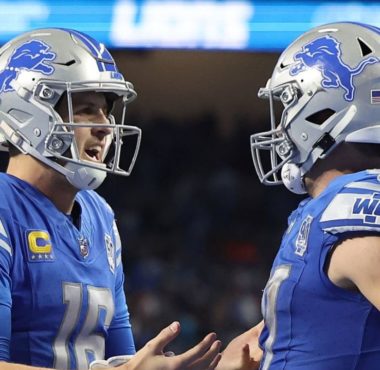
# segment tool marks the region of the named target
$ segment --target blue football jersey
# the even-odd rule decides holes
[[[6,174],[0,174],[0,360],[58,369],[87,369],[92,360],[124,354],[134,354],[135,350],[123,287],[124,279],[121,260],[121,243],[111,208],[95,191],[80,191],[75,198],[81,209],[80,225],[75,226],[70,218],[58,210],[50,200],[28,183]]]
[[[325,271],[325,266],[332,248],[344,237],[380,232],[380,171],[363,171],[357,173],[340,176],[332,181],[318,197],[305,199],[289,218],[289,225],[273,264],[270,278],[265,288],[262,303],[265,326],[260,338],[260,345],[265,350],[260,370],[375,370],[380,368],[380,313],[360,292],[344,290],[338,287],[330,281]]]

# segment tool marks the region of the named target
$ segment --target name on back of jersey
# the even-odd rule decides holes
[[[334,233],[350,231],[380,231],[380,226],[378,217],[380,216],[380,193],[374,192],[376,193],[365,194],[345,193],[337,194],[325,210],[321,218],[321,225],[324,230]]]

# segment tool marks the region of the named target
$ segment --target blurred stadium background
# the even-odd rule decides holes
[[[183,332],[172,346],[171,350],[180,351],[193,344],[209,331],[216,331],[225,343],[260,320],[260,299],[278,243],[285,228],[287,215],[296,205],[300,198],[281,188],[268,188],[261,185],[256,177],[250,155],[249,134],[269,128],[269,108],[266,102],[257,100],[257,90],[265,84],[282,49],[305,30],[322,23],[343,20],[360,21],[380,25],[380,3],[367,1],[252,1],[236,0],[163,1],[96,0],[90,1],[0,0],[0,44],[28,29],[47,27],[67,27],[84,31],[101,40],[110,48],[124,76],[134,84],[139,96],[129,109],[127,122],[143,128],[143,140],[136,166],[130,178],[109,177],[99,191],[111,204],[116,213],[123,242],[127,297],[138,348],[172,320],[180,320]],[[4,170],[6,157],[2,155],[0,164]]]

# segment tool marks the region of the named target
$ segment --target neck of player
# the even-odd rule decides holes
[[[66,214],[71,214],[73,207],[76,194],[79,190],[72,186],[63,175],[33,158],[32,156],[21,154],[10,157],[9,163],[7,169],[7,173],[27,182],[46,196],[57,208],[57,209]]]
[[[316,197],[321,194],[331,181],[337,177],[346,174],[357,172],[368,169],[380,169],[380,154],[375,144],[357,143],[342,143],[329,155],[322,159],[318,160],[309,172],[305,176],[304,180],[307,191],[312,198]]]

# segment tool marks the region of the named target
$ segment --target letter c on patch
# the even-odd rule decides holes
[[[51,253],[52,248],[49,234],[45,231],[33,231],[28,234],[28,239],[29,249],[34,253]]]

